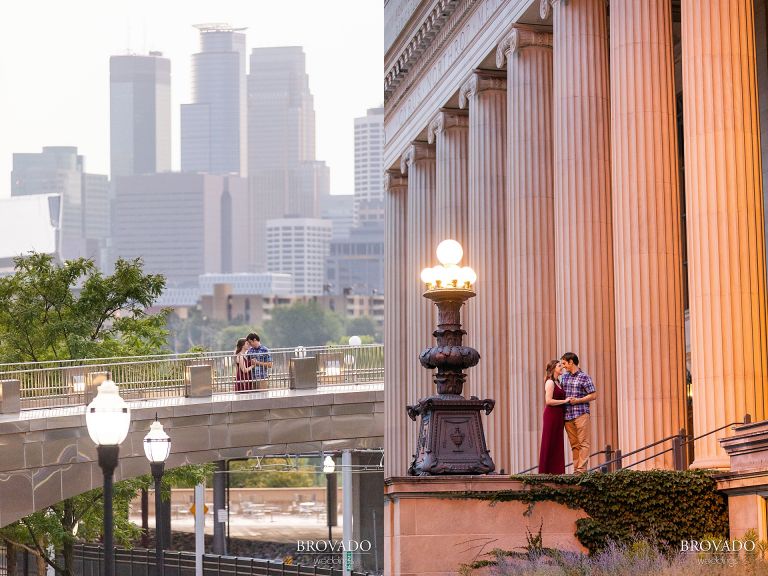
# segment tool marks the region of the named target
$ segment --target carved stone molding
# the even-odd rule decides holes
[[[450,109],[442,109],[438,113],[428,125],[427,133],[429,145],[435,143],[437,137],[442,131],[454,128],[468,128],[469,124],[468,112],[466,110]]]
[[[459,0],[438,0],[411,39],[404,47],[399,57],[386,74],[384,84],[385,95],[390,94],[396,87],[411,67],[414,61],[421,56],[459,4]]]
[[[459,107],[462,109],[467,108],[471,99],[478,93],[489,90],[497,90],[506,91],[507,87],[506,78],[506,74],[500,71],[484,70],[475,70],[465,82],[459,90]]]
[[[566,3],[568,0],[540,0],[540,15],[541,19],[546,20],[551,16],[552,7],[556,4],[560,2]]]
[[[551,8],[552,6],[550,0],[540,0],[540,17],[544,20],[548,19],[551,13]]]
[[[504,68],[506,59],[512,54],[517,53],[528,47],[538,47],[552,50],[553,44],[552,33],[539,31],[514,26],[497,47],[496,56],[496,64],[498,68]]]
[[[396,193],[402,191],[407,190],[408,180],[406,176],[404,176],[401,170],[393,169],[388,169],[384,175],[384,184],[385,190],[389,193]]]
[[[403,153],[401,157],[401,174],[407,174],[409,168],[413,163],[425,160],[436,160],[436,153],[435,146],[426,142],[417,141],[410,144]]]

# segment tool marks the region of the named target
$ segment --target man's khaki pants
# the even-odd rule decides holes
[[[574,473],[577,474],[586,472],[588,464],[590,451],[590,414],[584,414],[576,418],[565,422],[565,427],[572,450],[573,454]]]

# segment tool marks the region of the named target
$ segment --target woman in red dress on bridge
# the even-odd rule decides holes
[[[540,474],[565,474],[564,441],[565,405],[570,401],[558,383],[562,369],[559,360],[551,360],[546,367],[546,378],[545,382],[546,406],[544,412],[539,464],[538,470]]]
[[[251,373],[254,367],[249,364],[246,354],[247,350],[245,348],[246,342],[246,338],[241,338],[237,341],[235,353],[235,365],[236,369],[235,382],[235,391],[247,391],[252,389],[252,378]]]

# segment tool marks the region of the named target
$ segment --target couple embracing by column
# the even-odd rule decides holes
[[[587,471],[590,451],[590,404],[596,397],[596,391],[592,378],[580,369],[578,356],[572,352],[567,352],[558,360],[552,360],[547,364],[545,385],[546,403],[544,414],[538,473],[557,474],[565,473],[563,430],[567,433],[573,454],[574,474],[580,474]]]

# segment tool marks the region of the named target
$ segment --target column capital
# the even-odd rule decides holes
[[[385,190],[389,193],[396,193],[400,189],[407,189],[408,181],[407,177],[403,175],[402,170],[394,168],[396,169],[389,169],[385,171],[384,180],[384,184]]]
[[[408,145],[408,146],[401,156],[401,173],[406,174],[410,166],[419,161],[426,160],[436,160],[436,155],[435,146],[426,142],[420,141],[415,141]]]
[[[433,144],[436,140],[437,136],[444,131],[453,128],[468,128],[469,124],[468,112],[465,110],[444,108],[440,110],[428,125],[427,134],[429,144]]]
[[[565,4],[568,0],[540,0],[540,15],[541,19],[546,20],[550,17],[551,13],[552,7],[561,2]]]
[[[506,75],[503,71],[483,70],[478,69],[473,71],[469,78],[461,87],[459,91],[459,107],[462,109],[467,108],[471,99],[478,93],[489,90],[506,91],[507,88]]]
[[[504,68],[505,62],[512,54],[519,52],[528,47],[538,47],[551,50],[553,46],[553,38],[552,33],[514,26],[498,45],[496,53],[496,64],[498,68]]]

